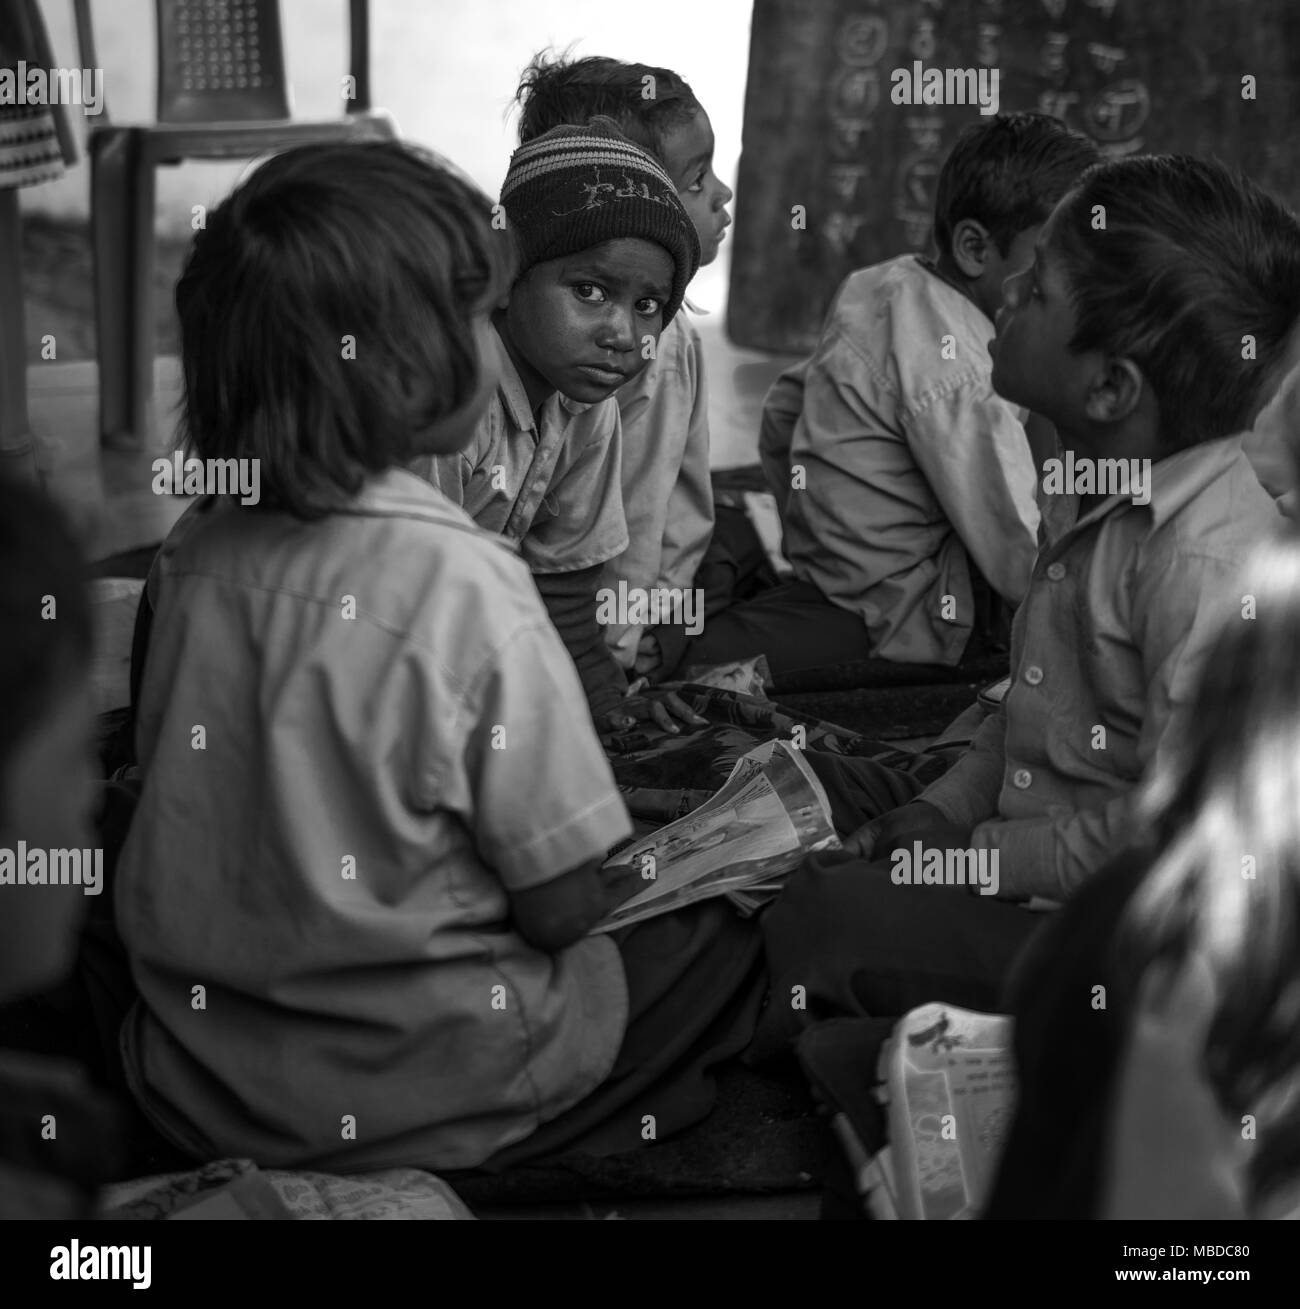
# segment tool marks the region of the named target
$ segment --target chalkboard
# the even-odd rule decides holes
[[[811,350],[835,290],[850,270],[928,246],[935,185],[941,163],[961,129],[981,118],[979,104],[896,104],[920,70],[963,69],[998,75],[999,109],[1048,111],[1096,140],[1107,154],[1182,152],[1216,157],[1239,166],[1295,206],[1299,203],[1300,0],[755,0],[729,294],[728,333],[737,344],[775,351]],[[970,94],[972,82],[951,80],[944,93]]]

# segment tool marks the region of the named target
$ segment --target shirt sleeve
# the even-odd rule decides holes
[[[783,371],[767,392],[763,402],[759,435],[759,455],[765,479],[776,500],[782,518],[791,489],[790,480],[791,449],[794,429],[803,406],[804,380],[809,361],[803,360]]]
[[[658,584],[663,587],[693,587],[696,572],[708,547],[714,524],[714,507],[710,465],[710,443],[707,384],[705,375],[702,344],[697,335],[692,335],[686,361],[686,382],[689,405],[685,414],[686,438],[680,464],[669,494],[658,573]]]
[[[1186,545],[1171,548],[1163,563],[1143,571],[1131,600],[1135,639],[1142,652],[1143,673],[1147,686],[1137,747],[1137,762],[1144,774],[1161,753],[1175,747],[1193,708],[1197,688],[1209,650],[1229,615],[1240,616],[1241,561],[1186,553]],[[999,850],[1000,895],[1012,898],[1041,897],[1063,901],[1120,849],[1128,834],[1133,793],[1119,795],[1098,808],[1037,818],[986,822],[975,831],[973,847]]]
[[[429,482],[444,496],[459,507],[464,506],[464,489],[473,471],[473,464],[463,451],[439,456],[421,456],[408,465],[409,471]]]
[[[466,767],[473,799],[473,823],[476,846],[484,862],[497,871],[506,887],[514,892],[542,885],[605,853],[634,830],[585,708],[584,695],[571,662],[550,624],[535,623],[514,632],[479,678],[476,695],[467,702],[473,717],[466,745]]]
[[[947,518],[982,575],[1002,597],[1016,606],[1025,597],[1035,556],[1038,519],[1035,469],[1025,430],[1012,407],[993,392],[987,378],[981,377],[938,393],[901,417],[910,449]]]
[[[619,393],[623,500],[629,543],[623,554],[609,564],[607,584],[616,587],[620,579],[633,588],[691,588],[711,537],[714,515],[709,463],[708,406],[701,345],[697,333],[685,332],[674,336],[671,348]],[[606,628],[606,638],[622,664],[631,667],[644,626],[616,624]]]
[[[576,416],[570,437],[580,444],[552,481],[530,527],[521,540],[521,553],[533,574],[568,572],[586,568],[617,558],[628,546],[621,485],[621,429],[618,405],[612,397]]]

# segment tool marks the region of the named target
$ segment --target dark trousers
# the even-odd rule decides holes
[[[793,579],[718,612],[706,610],[705,630],[687,645],[680,660],[683,670],[693,665],[723,664],[764,654],[778,690],[790,679],[798,679],[800,684],[823,677],[840,682],[848,673],[854,686],[895,685],[904,666],[914,682],[944,682],[960,678],[960,665],[927,664],[905,665],[876,656],[862,617],[832,602],[813,584]],[[1008,610],[972,569],[972,586],[975,593],[976,623],[961,657],[964,664],[1005,648],[1009,625]]]
[[[499,1172],[521,1164],[555,1162],[572,1153],[600,1157],[634,1150],[688,1128],[708,1116],[716,1100],[716,1067],[743,1052],[750,1043],[766,988],[761,934],[754,919],[742,919],[731,904],[714,898],[631,926],[612,935],[622,956],[629,1001],[628,1024],[616,1062],[607,1080],[585,1099],[520,1142],[501,1151],[481,1167],[484,1172]],[[647,1135],[647,1119],[653,1119],[653,1136]]]
[[[726,504],[716,504],[714,529],[708,548],[696,572],[693,585],[702,595],[702,609],[706,631],[732,606],[769,591],[778,581],[758,536],[743,509]],[[696,641],[681,626],[664,625],[656,628],[663,661],[653,676],[656,681],[669,680],[688,665],[683,660]],[[689,662],[703,662],[692,655]]]
[[[772,987],[750,1057],[755,1063],[788,1059],[799,1036],[815,1022],[834,1017],[893,1018],[927,1002],[942,1001],[978,1010],[996,1011],[1010,964],[1043,919],[1012,902],[973,893],[965,886],[895,885],[888,852],[873,861],[831,851],[810,857],[792,874],[777,901],[763,914],[763,930]],[[915,778],[871,761],[810,753],[806,756],[827,789],[837,831],[848,832],[916,796],[924,787]],[[939,825],[924,837],[926,847],[959,848],[969,845],[969,833],[951,825]]]

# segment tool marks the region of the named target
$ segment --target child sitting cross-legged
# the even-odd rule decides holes
[[[607,564],[603,583],[616,592],[621,581],[630,593],[657,591],[664,596],[695,590],[700,606],[689,615],[660,611],[648,622],[606,624],[605,637],[621,664],[660,680],[673,672],[695,624],[730,600],[735,585],[737,548],[728,511],[719,516],[717,540],[710,468],[709,423],[704,351],[701,338],[686,311],[690,303],[666,322],[648,366],[615,392],[620,411],[622,487],[629,542],[625,551]],[[686,81],[672,69],[596,56],[573,59],[538,54],[524,72],[518,91],[521,146],[560,125],[607,114],[627,137],[661,162],[698,234],[701,268],[715,260],[730,219],[726,208],[733,194],[713,171],[714,136],[709,116]]]
[[[683,662],[714,664],[764,654],[776,681],[868,660],[947,667],[1001,647],[1006,615],[1025,595],[1035,550],[1035,474],[1022,405],[995,391],[987,348],[1007,278],[1028,263],[1040,227],[1056,202],[1098,156],[1092,143],[1046,114],[1017,114],[992,118],[966,130],[942,165],[935,197],[933,258],[907,254],[852,273],[837,292],[813,356],[779,378],[766,399],[759,444],[765,475],[778,501],[794,579],[712,617],[687,649]]]
[[[649,717],[667,731],[704,723],[676,694],[656,691],[630,698],[627,674],[606,642],[601,600],[606,566],[628,548],[621,476],[620,411],[614,394],[646,369],[662,332],[679,312],[687,284],[698,266],[701,244],[671,180],[657,161],[624,137],[612,121],[598,116],[587,126],[560,125],[515,150],[500,194],[506,230],[498,235],[517,249],[519,274],[493,315],[488,343],[500,377],[468,443],[455,453],[420,460],[413,466],[482,527],[517,544],[558,632],[577,667],[598,731],[613,734]]]
[[[747,1044],[762,991],[761,941],[727,906],[694,907],[608,935],[588,935],[609,906],[602,860],[632,827],[590,720],[579,678],[515,549],[407,468],[419,456],[459,459],[502,383],[502,341],[489,316],[513,283],[511,246],[492,230],[489,201],[451,170],[406,145],[305,146],[267,161],[208,217],[178,283],[188,441],[198,457],[260,460],[260,503],[210,496],[190,507],[164,544],[149,583],[154,612],[136,718],[143,791],[118,867],[117,918],[140,994],[120,1033],[129,1088],[158,1131],[186,1155],[343,1173],[406,1165],[439,1170],[494,1167],[582,1144],[587,1152],[640,1146],[645,1114],[664,1136],[708,1113],[713,1092],[703,1070]],[[646,271],[667,301],[674,285],[667,254]],[[340,354],[343,335],[356,338],[355,357]],[[588,378],[589,403],[609,388]],[[534,509],[546,488],[529,483]]]

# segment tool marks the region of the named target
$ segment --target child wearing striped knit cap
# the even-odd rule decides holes
[[[660,333],[677,312],[701,258],[698,236],[670,178],[656,160],[625,137],[610,118],[596,117],[586,126],[561,125],[514,151],[503,186],[494,224],[514,243],[519,271],[506,302],[496,311],[487,347],[499,368],[499,384],[467,448],[457,453],[424,459],[414,467],[483,527],[516,543],[578,671],[598,732],[608,737],[648,717],[670,732],[703,722],[675,694],[656,691],[628,696],[627,676],[603,640],[597,595],[605,565],[629,545],[621,494],[619,408],[613,394],[653,360]]]

